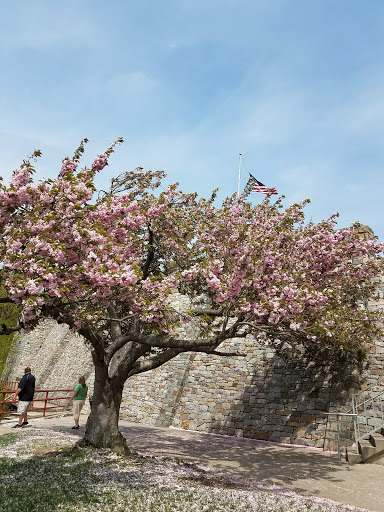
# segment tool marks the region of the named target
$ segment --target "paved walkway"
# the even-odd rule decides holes
[[[371,464],[351,466],[337,461],[337,455],[312,449],[286,446],[246,439],[193,432],[169,428],[161,428],[120,421],[120,428],[131,448],[143,454],[174,457],[194,463],[203,468],[213,469],[225,473],[230,473],[249,480],[250,487],[258,482],[268,486],[273,485],[293,490],[300,494],[327,498],[343,503],[378,512],[384,512],[384,465],[375,465]],[[60,431],[69,430],[73,423],[71,415],[62,417],[38,418],[30,418],[31,426],[48,428]],[[10,420],[0,423],[0,434],[6,432],[15,422]],[[81,427],[77,432],[81,436],[85,430]]]

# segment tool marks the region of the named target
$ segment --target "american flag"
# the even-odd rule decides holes
[[[251,192],[259,192],[265,194],[269,196],[270,195],[277,194],[277,192],[276,188],[269,188],[255,178],[250,173],[250,177],[244,190],[244,194],[246,195],[250,193]]]

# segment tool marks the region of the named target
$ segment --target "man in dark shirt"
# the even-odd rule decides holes
[[[27,417],[27,413],[33,398],[35,387],[35,377],[31,373],[31,368],[26,367],[24,371],[25,373],[23,377],[19,383],[18,388],[15,393],[13,397],[14,400],[19,399],[18,408],[19,420],[18,424],[14,425],[12,428],[21,428],[28,424]]]

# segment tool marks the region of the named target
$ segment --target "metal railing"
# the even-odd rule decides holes
[[[340,463],[341,460],[341,449],[340,428],[340,420],[342,417],[351,418],[355,423],[357,414],[351,413],[336,412],[332,412],[330,413],[324,413],[328,416],[332,416],[332,415],[336,416],[337,434],[338,459]]]
[[[356,446],[359,441],[384,428],[384,378],[380,378],[376,383],[372,384],[365,389],[352,395],[352,408],[350,412],[356,415],[356,419],[354,422]]]
[[[17,391],[15,390],[19,387],[18,386],[19,381],[10,381],[0,380],[0,389],[2,390]]]
[[[59,409],[68,407],[68,402],[73,393],[74,389],[48,389],[46,390],[35,390],[34,398],[29,411],[43,411],[43,417],[45,417],[47,409]],[[12,399],[17,387],[13,389],[5,389],[4,381],[0,381],[0,423],[3,416],[9,414],[15,414],[16,410],[10,410],[8,406],[13,405],[17,406],[18,401]],[[65,396],[60,396],[61,393],[71,393]],[[41,407],[37,402],[43,402]]]
[[[380,378],[376,383],[370,385],[366,388],[352,395],[352,408],[345,412],[337,412],[325,413],[327,416],[336,415],[337,438],[338,444],[338,459],[341,460],[340,423],[340,418],[350,418],[353,422],[353,426],[354,432],[356,453],[359,453],[359,443],[362,439],[367,438],[374,433],[384,429],[384,378]]]

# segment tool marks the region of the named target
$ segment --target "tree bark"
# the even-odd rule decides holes
[[[90,415],[87,421],[85,436],[80,444],[90,445],[99,448],[109,448],[113,451],[120,454],[130,455],[130,451],[124,438],[118,428],[119,414],[124,384],[125,383],[116,378],[111,379],[108,375],[108,369],[106,365],[97,365],[95,368],[95,380],[91,411]]]

